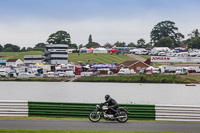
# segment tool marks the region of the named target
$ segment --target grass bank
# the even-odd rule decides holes
[[[19,59],[23,61],[24,60],[24,56],[27,55],[42,55],[42,52],[40,51],[30,51],[26,52],[0,52],[0,56],[3,56],[3,60],[12,59]]]
[[[0,129],[0,133],[160,133],[158,132],[146,132],[130,131],[129,132],[123,131],[92,131],[76,130],[38,130],[22,129]],[[166,132],[164,133],[168,133],[170,132]]]
[[[199,78],[197,77],[191,77],[194,79],[190,80],[192,78],[190,77],[184,78],[188,75],[181,76],[175,75],[125,75],[123,76],[115,76],[97,77],[82,77],[75,80],[73,81],[76,82],[114,82],[131,83],[200,83]]]
[[[113,55],[106,53],[96,53],[98,54],[90,53],[79,53],[81,54],[75,53],[71,53],[73,54],[69,54],[69,59],[70,63],[71,61],[75,63],[76,65],[80,60],[83,63],[89,63],[91,64],[93,62],[98,64],[101,63],[105,64],[109,63],[111,64],[112,62],[117,63],[118,63],[118,64],[128,60],[133,60],[133,59],[125,55],[119,54],[120,55],[112,54]]]
[[[74,62],[76,65],[80,60],[83,63],[89,63],[91,64],[92,62],[97,63],[101,63],[105,64],[114,62],[118,64],[128,60],[133,60],[133,59],[125,55],[119,54],[120,55],[112,54],[113,55],[106,53],[96,53],[98,54],[90,53],[79,53],[81,54],[75,53],[71,53],[67,55],[69,56],[68,58],[69,62]],[[26,52],[0,52],[0,56],[3,56],[3,60],[12,59],[21,59],[23,62],[25,54],[26,55],[42,55],[43,52],[39,51],[30,51]]]

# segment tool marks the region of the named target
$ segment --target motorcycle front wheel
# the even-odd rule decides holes
[[[128,113],[126,111],[122,110],[120,110],[119,113],[119,118],[116,120],[121,123],[125,123],[128,119]],[[120,119],[120,117],[121,117],[121,118]]]
[[[98,122],[101,118],[101,117],[100,113],[98,113],[95,111],[94,111],[90,113],[89,116],[89,120],[92,122]]]

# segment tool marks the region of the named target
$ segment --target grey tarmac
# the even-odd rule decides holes
[[[82,121],[62,120],[0,120],[0,129],[40,129],[69,130],[86,130],[107,131],[142,131],[163,132],[200,132],[200,123],[184,122],[147,122],[129,121],[126,123],[110,122],[106,121],[102,121],[95,123],[90,122],[89,120],[87,121]]]

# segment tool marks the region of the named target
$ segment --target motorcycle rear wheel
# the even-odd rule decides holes
[[[128,113],[126,111],[122,110],[119,111],[119,116],[124,116],[124,118],[118,118],[117,121],[121,123],[125,123],[128,119]]]
[[[95,111],[94,111],[90,113],[89,116],[89,120],[92,122],[98,122],[101,118],[101,117],[100,113],[98,113]]]

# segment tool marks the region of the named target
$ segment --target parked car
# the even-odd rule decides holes
[[[120,50],[114,49],[109,50],[109,53],[112,54],[113,54],[119,51]]]
[[[16,78],[29,78],[29,75],[31,74],[27,73],[19,73],[18,77]]]
[[[90,76],[94,73],[92,72],[81,72],[81,77],[85,77]]]
[[[89,76],[100,76],[100,71],[94,71],[96,72],[92,72],[94,73]]]
[[[189,70],[188,68],[188,73],[196,73],[196,70],[192,68],[190,68]]]
[[[81,77],[83,77],[92,76],[95,71],[96,73],[97,69],[88,69],[87,72],[81,72]]]
[[[125,75],[136,74],[136,73],[132,68],[131,70],[127,69],[120,69],[120,72],[119,70],[118,75]]]
[[[142,68],[141,70],[140,68],[139,74],[145,74],[146,70],[146,68]]]
[[[180,75],[187,75],[188,74],[188,70],[183,68],[177,68],[175,74]]]
[[[66,72],[58,72],[58,76],[60,77],[64,77],[65,73]]]
[[[148,55],[149,53],[149,51],[148,50],[144,50],[140,53],[143,55]]]
[[[29,77],[32,78],[36,77],[35,73],[31,73],[30,72]]]
[[[6,71],[2,70],[1,72],[0,70],[0,77],[8,77],[8,73]]]
[[[13,72],[9,72],[8,75],[8,77],[12,78],[16,78],[17,76],[17,74]]]
[[[47,77],[55,77],[54,72],[48,72],[47,75]]]
[[[66,71],[64,75],[66,77],[75,77],[75,75],[73,71]]]
[[[164,52],[159,52],[158,55],[161,56],[166,56],[166,53]]]

